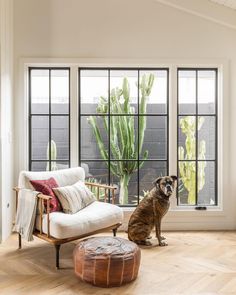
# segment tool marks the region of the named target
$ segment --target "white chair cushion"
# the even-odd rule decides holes
[[[21,188],[31,189],[34,190],[33,186],[30,184],[30,180],[41,180],[50,179],[48,178],[52,177],[55,179],[59,186],[62,186],[71,185],[79,181],[79,180],[84,181],[85,177],[85,173],[83,168],[79,167],[75,167],[77,168],[61,169],[63,170],[51,171],[38,172],[26,171],[21,171],[20,175],[19,176],[18,186]]]
[[[53,188],[53,191],[56,195],[60,202],[63,209],[63,212],[66,213],[73,214],[84,208],[96,200],[93,193],[90,191],[82,181],[78,181],[78,182],[70,186],[59,187],[57,188]]]
[[[82,235],[105,228],[114,225],[123,221],[123,210],[118,206],[106,203],[95,201],[88,206],[74,214],[66,214],[62,212],[56,212],[50,213],[50,235],[55,238],[59,239],[63,239],[77,236]],[[46,213],[43,217],[43,233],[47,234],[47,218]],[[36,227],[39,231],[40,227],[40,219],[38,215],[36,222]]]

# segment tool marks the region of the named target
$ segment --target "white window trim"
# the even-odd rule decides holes
[[[233,216],[229,215],[233,200],[231,199],[227,185],[229,163],[228,158],[229,141],[228,132],[228,107],[229,87],[228,83],[229,79],[229,62],[225,59],[194,59],[190,60],[172,59],[165,60],[141,59],[137,60],[115,59],[111,60],[105,59],[93,59],[65,58],[61,59],[53,58],[24,58],[20,60],[16,94],[16,119],[15,123],[16,131],[16,144],[15,157],[18,161],[15,178],[17,179],[20,170],[28,170],[28,82],[27,80],[29,67],[40,66],[50,67],[57,66],[71,67],[71,77],[70,81],[71,85],[71,167],[78,166],[78,132],[79,128],[78,123],[78,67],[85,67],[169,67],[169,83],[170,87],[169,92],[169,134],[171,135],[169,139],[169,174],[177,174],[177,136],[176,132],[177,116],[177,68],[182,67],[199,68],[218,68],[218,206],[212,207],[208,207],[206,211],[198,211],[190,207],[180,206],[176,206],[176,197],[171,197],[171,208],[166,216],[164,225],[166,229],[229,229],[233,228]],[[127,218],[134,209],[130,207],[123,209]],[[228,196],[223,199],[223,191]]]

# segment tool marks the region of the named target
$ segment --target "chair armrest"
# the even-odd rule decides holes
[[[114,204],[115,200],[115,191],[117,188],[117,187],[104,184],[88,182],[85,182],[85,186],[86,185],[92,189],[92,188],[96,188],[96,193],[97,199],[99,202],[100,196],[100,189],[103,189],[105,194],[104,198],[104,202],[107,202],[108,196],[108,192],[111,192],[112,198],[112,204]]]
[[[41,193],[40,193],[36,196],[40,199],[42,199],[47,201],[48,200],[52,199],[52,197],[47,195],[45,195]]]
[[[40,206],[40,234],[42,234],[42,230],[43,214],[43,202],[46,201],[46,206],[47,222],[47,237],[50,237],[50,220],[49,216],[50,212],[50,199],[52,199],[52,197],[47,195],[45,195],[41,193],[40,192],[37,196],[39,200]]]
[[[18,192],[20,191],[20,188],[19,187],[15,187],[14,186],[13,191]]]

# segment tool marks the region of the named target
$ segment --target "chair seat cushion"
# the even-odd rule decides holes
[[[112,204],[95,201],[88,206],[74,214],[68,214],[61,212],[56,212],[50,213],[50,235],[55,238],[60,239],[64,239],[86,234],[95,231],[114,225],[123,221],[123,212],[121,208],[117,206]],[[47,233],[47,218],[46,213],[43,217],[43,225],[42,229],[45,234]],[[36,227],[39,231],[40,227],[40,219],[37,215]]]

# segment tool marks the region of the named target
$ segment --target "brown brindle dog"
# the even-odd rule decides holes
[[[153,228],[155,226],[156,233],[156,237],[158,240],[160,246],[165,246],[168,244],[162,241],[166,238],[161,236],[161,221],[163,217],[167,212],[169,208],[170,204],[169,199],[173,192],[175,187],[175,183],[178,177],[175,176],[166,176],[157,178],[154,182],[155,187],[144,198],[137,207],[131,216],[129,221],[128,228],[128,238],[137,244],[144,245],[152,245],[150,241],[146,239],[150,239],[150,235]]]

